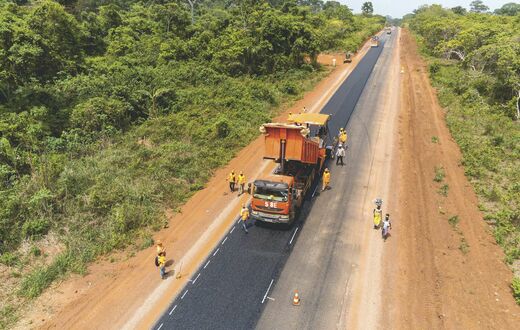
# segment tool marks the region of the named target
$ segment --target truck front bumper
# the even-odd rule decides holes
[[[291,219],[288,215],[273,214],[262,212],[252,210],[251,214],[251,218],[257,221],[267,222],[272,223],[290,223]]]

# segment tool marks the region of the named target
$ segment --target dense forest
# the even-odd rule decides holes
[[[258,126],[273,117],[283,105],[297,98],[331,70],[317,64],[318,53],[330,50],[355,51],[365,39],[383,27],[385,18],[369,14],[354,15],[348,7],[335,1],[307,0],[172,0],[140,1],[118,0],[0,1],[0,263],[9,269],[7,283],[17,284],[16,294],[2,286],[2,323],[13,317],[12,297],[36,297],[55,279],[68,272],[85,272],[87,263],[98,256],[130,244],[142,248],[152,244],[151,233],[165,225],[164,209],[176,210],[188,197],[203,187],[215,168],[228,162],[238,149],[258,135]],[[41,249],[47,243],[52,249]]]
[[[516,300],[520,303],[520,112],[520,5],[508,4],[491,14],[486,12],[488,8],[480,1],[473,1],[479,6],[472,6],[470,13],[461,7],[446,9],[436,5],[421,7],[412,15],[407,16],[404,21],[415,33],[429,59],[429,68],[432,81],[438,89],[440,102],[446,108],[448,125],[463,154],[462,164],[479,197],[481,210],[485,213],[485,220],[493,226],[496,240],[505,250],[507,263],[511,265],[516,275],[512,285]]]

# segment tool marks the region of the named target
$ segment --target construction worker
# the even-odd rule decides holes
[[[389,235],[389,231],[392,228],[390,220],[390,215],[387,213],[383,222],[382,227],[382,237],[385,241]]]
[[[323,186],[322,187],[322,191],[329,187],[330,181],[330,173],[327,167],[324,171],[322,179]]]
[[[348,138],[347,135],[346,130],[345,132],[344,128],[340,128],[340,132],[338,136],[339,143],[343,145],[344,146],[346,146],[347,138]]]
[[[160,272],[161,279],[165,279],[166,273],[165,268],[166,260],[165,256],[165,252],[161,252],[158,256],[158,257],[157,261]]]
[[[232,192],[234,192],[236,181],[236,176],[234,170],[232,170],[228,177],[228,180],[231,193]]]
[[[241,217],[242,223],[243,228],[246,234],[248,233],[247,227],[246,223],[249,217],[249,210],[246,205],[247,204],[243,204],[243,206],[240,213]]]
[[[345,149],[344,149],[342,144],[340,143],[336,152],[336,164],[337,166],[340,161],[342,167],[344,165],[343,160],[344,155],[345,157]]]
[[[239,197],[243,192],[244,194],[245,188],[246,178],[242,171],[241,171],[239,175],[238,176],[239,193]]]

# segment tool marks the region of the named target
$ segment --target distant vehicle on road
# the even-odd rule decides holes
[[[373,36],[371,40],[371,47],[378,47],[379,45],[379,37],[377,36]]]
[[[331,156],[332,146],[327,147],[328,135],[328,129],[327,124],[330,116],[325,114],[304,113],[304,114],[290,115],[288,119],[289,123],[270,123],[262,125],[260,129],[265,137],[265,153],[264,158],[273,160],[280,164],[273,174],[255,179],[253,186],[251,208],[251,218],[260,221],[273,223],[290,224],[294,221],[301,206],[315,179],[320,177],[326,158]]]
[[[386,34],[391,34],[392,30],[392,28],[388,26],[388,27],[385,28]]]

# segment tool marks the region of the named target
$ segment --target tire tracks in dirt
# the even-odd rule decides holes
[[[394,207],[397,211],[393,225],[398,233],[388,243],[384,258],[384,309],[383,324],[394,329],[515,329],[520,323],[520,307],[515,304],[509,285],[513,274],[503,262],[504,254],[495,242],[478,208],[478,200],[460,164],[461,154],[446,125],[444,112],[437,102],[436,94],[429,81],[427,66],[420,56],[414,38],[404,29],[401,38],[401,64],[403,69],[401,87],[401,106],[397,144],[399,165],[395,167],[392,186],[398,188],[398,200]],[[443,166],[446,176],[440,184],[433,181],[436,166]],[[437,192],[443,183],[449,186],[448,196],[444,197]],[[458,216],[458,224],[449,224],[448,219],[453,216]],[[438,144],[431,141],[434,136],[438,138]]]

